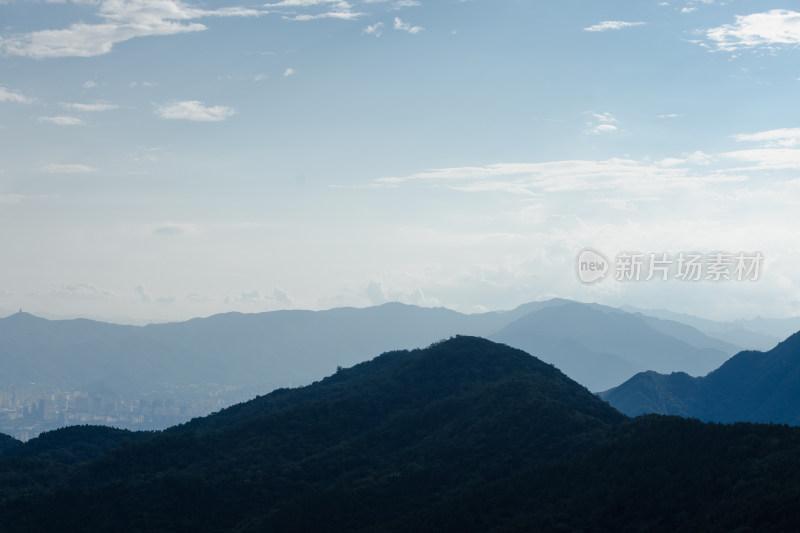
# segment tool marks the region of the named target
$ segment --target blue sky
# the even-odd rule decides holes
[[[596,2],[497,0],[438,1],[292,0],[264,3],[97,0],[50,1],[0,0],[0,309],[133,321],[175,320],[221,312],[370,305],[392,300],[469,312],[510,308],[528,301],[556,296],[609,304],[670,309],[718,319],[799,314],[797,209],[800,205],[800,14],[788,3],[734,0]],[[760,251],[766,259],[758,281],[669,281],[580,283],[575,272],[575,257],[588,246],[612,258],[620,252]]]

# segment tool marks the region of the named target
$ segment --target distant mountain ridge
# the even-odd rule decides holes
[[[556,365],[566,373],[595,391],[604,390],[617,384],[626,377],[647,369],[666,371],[680,370],[696,375],[704,375],[721,364],[736,350],[735,346],[704,336],[698,331],[682,324],[627,313],[616,309],[598,305],[567,302],[557,306],[549,306],[525,315],[489,337],[522,349]]]
[[[709,421],[726,422],[742,421],[783,423],[800,426],[800,331],[767,352],[741,351],[717,369],[703,377],[693,378],[683,373],[665,375],[654,372],[641,373],[615,388],[605,392],[600,395],[623,413],[633,416],[645,413],[675,414]]]
[[[124,326],[84,320],[47,321],[22,312],[0,319],[0,360],[5,370],[0,376],[0,386],[30,382],[72,390],[96,389],[128,394],[170,383],[185,387],[200,383],[270,388],[308,383],[335,370],[336,366],[349,366],[368,359],[372,354],[410,346],[423,347],[438,339],[458,334],[489,336],[521,348],[531,348],[531,337],[519,329],[500,331],[527,316],[546,317],[573,310],[577,317],[569,320],[576,332],[589,328],[589,309],[610,308],[555,299],[523,305],[512,311],[467,315],[441,308],[423,308],[394,303],[364,309],[344,308],[321,311],[279,311],[255,314],[230,313],[176,323],[135,326]],[[556,364],[594,390],[601,390],[623,381],[649,365],[648,353],[597,349],[569,338],[547,339],[537,333],[537,356]],[[718,361],[740,349],[678,324],[660,321],[669,336],[687,344],[685,354],[671,353],[654,369],[681,369],[698,374],[710,363],[694,364],[702,359]],[[575,341],[571,364],[557,357],[563,342]],[[658,330],[650,321],[629,322],[637,329]],[[582,372],[582,363],[598,370],[590,373]],[[620,331],[608,331],[609,338],[619,337]],[[535,327],[534,319],[527,323]]]

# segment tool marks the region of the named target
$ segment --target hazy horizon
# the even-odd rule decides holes
[[[175,322],[182,322],[194,319],[202,319],[221,314],[230,313],[255,314],[267,312],[288,311],[309,311],[318,312],[346,308],[363,309],[387,304],[396,303],[432,309],[445,309],[469,315],[474,314],[512,311],[518,307],[526,304],[544,302],[551,298],[546,299],[524,302],[515,307],[467,311],[460,311],[447,306],[438,306],[413,304],[397,301],[389,301],[374,305],[350,306],[339,306],[313,309],[296,307],[281,309],[247,310],[238,310],[234,309],[203,315],[190,315],[178,317],[167,317],[139,318],[127,316],[111,315],[100,315],[64,314],[54,313],[44,310],[34,310],[22,308],[15,310],[0,308],[0,319],[7,318],[21,312],[49,320],[63,320],[84,319],[121,325],[144,326],[150,324],[161,324]],[[672,313],[721,323],[734,322],[738,320],[765,319],[777,319],[800,318],[800,315],[780,316],[773,316],[757,315],[736,317],[729,319],[723,319],[664,308],[649,308],[624,305],[607,307],[622,309],[628,307],[644,313],[649,312],[656,314],[663,312]],[[577,303],[607,305],[600,302],[576,300],[569,298],[562,299]]]

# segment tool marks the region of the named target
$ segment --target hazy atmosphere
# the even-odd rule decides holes
[[[272,3],[89,0],[57,1],[0,0],[0,309],[56,316],[83,316],[123,322],[177,320],[223,312],[367,306],[392,301],[471,312],[502,309],[552,297],[678,311],[718,319],[799,314],[800,290],[791,275],[800,260],[797,224],[800,159],[800,13],[784,9],[792,4],[737,0],[595,2],[498,0],[288,0]],[[670,254],[762,254],[758,279],[682,280],[636,279],[580,283],[575,258],[587,247],[613,259],[623,252]]]

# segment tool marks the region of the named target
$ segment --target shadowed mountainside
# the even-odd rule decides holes
[[[615,388],[602,393],[602,397],[621,411],[632,416],[644,413],[674,414],[711,421],[728,422],[741,421],[782,423],[796,425],[800,424],[800,333],[796,333],[768,352],[744,351],[737,354],[717,369],[703,377],[693,378],[683,373],[665,375],[652,372],[641,373]]]
[[[129,531],[431,531],[632,530],[665,531],[796,530],[800,523],[796,502],[800,491],[800,428],[743,424],[724,426],[671,417],[651,416],[630,420],[552,367],[520,351],[479,338],[457,337],[422,350],[390,352],[301,389],[281,390],[158,434],[133,434],[105,428],[78,427],[58,430],[12,448],[0,461],[0,511],[5,529],[16,531],[124,530]]]

